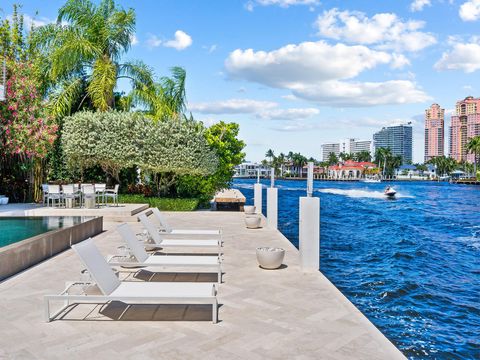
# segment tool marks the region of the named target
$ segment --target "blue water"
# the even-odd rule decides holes
[[[7,245],[35,236],[49,231],[78,224],[82,222],[82,217],[72,217],[53,216],[49,217],[0,217],[0,248]]]
[[[315,182],[315,195],[321,198],[321,235],[320,270],[410,359],[480,359],[480,187],[428,182],[411,182],[392,183],[398,192],[397,200],[387,200],[382,193],[385,183]],[[298,198],[305,195],[306,181],[276,181],[279,191],[279,229],[298,248]],[[234,187],[240,189],[247,198],[247,204],[253,204],[253,180],[235,180]],[[264,190],[264,207],[266,195]]]

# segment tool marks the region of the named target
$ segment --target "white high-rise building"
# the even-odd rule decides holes
[[[372,140],[361,140],[353,138],[349,138],[347,139],[343,139],[338,143],[328,143],[322,145],[322,151],[323,161],[327,161],[328,157],[331,152],[335,153],[337,156],[341,153],[345,153],[354,155],[362,151],[367,151],[372,153]]]
[[[329,157],[330,153],[334,153],[337,157],[339,155],[340,151],[340,144],[338,143],[326,143],[328,144],[323,144],[321,145],[322,149],[322,161],[327,161]]]

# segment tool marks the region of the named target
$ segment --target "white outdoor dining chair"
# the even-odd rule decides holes
[[[43,205],[47,204],[48,200],[48,184],[42,184],[43,201]]]
[[[60,190],[60,185],[48,185],[48,194],[47,205],[48,207],[51,201],[52,207],[54,206],[54,202],[58,202],[58,203],[61,207],[62,203],[62,198],[63,198],[62,194]]]
[[[63,185],[62,187],[63,193],[63,197],[65,204],[66,207],[67,205],[67,200],[76,201],[76,200],[81,198],[81,192],[77,190],[77,186],[73,184],[69,184],[67,185]]]
[[[109,198],[112,199],[112,203],[116,204],[117,207],[118,205],[118,196],[119,184],[116,184],[114,188],[115,189],[106,189],[104,192],[104,197],[105,205],[108,205],[108,200]]]
[[[106,184],[104,184],[96,183],[94,186],[96,195],[96,199],[98,199],[100,200],[96,202],[100,204],[105,204],[105,196]]]

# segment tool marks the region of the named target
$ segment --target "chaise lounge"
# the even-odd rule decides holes
[[[154,243],[153,245],[164,248],[173,247],[206,248],[217,249],[219,257],[221,254],[221,249],[222,243],[221,239],[178,239],[164,238],[165,233],[160,233],[155,227],[155,226],[144,213],[138,216],[139,220],[146,229]]]
[[[218,306],[215,285],[210,283],[179,283],[123,282],[119,280],[96,247],[91,238],[72,246],[72,247],[86,267],[94,281],[101,291],[103,295],[69,294],[69,290],[76,285],[85,285],[81,283],[71,283],[60,295],[48,295],[44,296],[45,306],[45,318],[48,323],[68,307],[71,301],[81,303],[105,303],[113,301],[120,301],[130,305],[135,304],[212,304],[212,323],[217,323]],[[52,300],[64,301],[64,306],[52,316],[50,313],[50,304]],[[123,314],[127,311],[128,307]]]
[[[219,229],[174,229],[169,226],[167,221],[163,215],[157,207],[152,208],[152,212],[159,222],[162,228],[162,232],[172,235],[214,235],[221,236],[223,232]]]
[[[206,268],[210,272],[214,269],[217,273],[217,280],[220,285],[222,278],[222,274],[221,261],[219,256],[206,256],[200,255],[196,256],[184,255],[149,255],[145,250],[143,244],[139,242],[131,228],[126,224],[122,224],[117,227],[117,230],[125,241],[132,255],[136,259],[127,259],[123,258],[119,255],[110,255],[107,260],[108,264],[112,266],[133,267],[150,267],[155,268],[155,272],[174,267],[179,268],[186,268],[191,271],[191,267],[204,272]]]

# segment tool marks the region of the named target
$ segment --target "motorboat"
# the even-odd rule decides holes
[[[395,196],[396,192],[397,191],[392,188],[394,187],[387,186],[384,191],[384,195],[385,195],[390,198],[393,198]]]
[[[361,182],[370,183],[379,183],[382,181],[379,179],[370,178],[367,178],[360,180]]]

